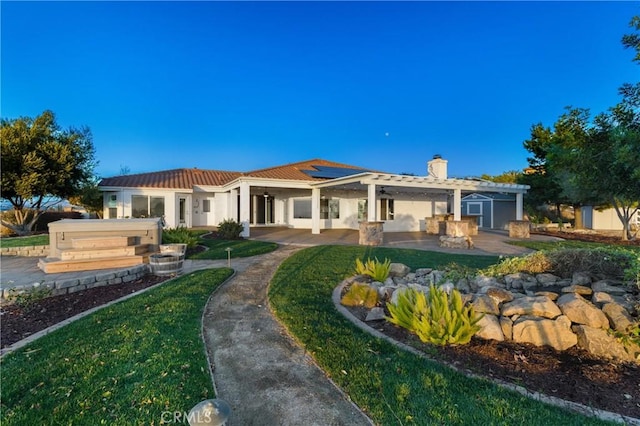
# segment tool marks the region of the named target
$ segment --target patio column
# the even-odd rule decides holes
[[[312,234],[320,234],[320,188],[312,188],[312,203],[311,207],[312,223]]]
[[[523,194],[521,193],[516,193],[516,220],[523,220]]]
[[[455,189],[454,192],[453,205],[454,221],[460,221],[461,219],[461,189]]]
[[[240,187],[240,216],[239,221],[243,226],[243,230],[241,234],[242,237],[246,238],[250,236],[250,187],[249,183],[245,182],[241,182]]]
[[[367,221],[369,222],[373,222],[377,221],[376,206],[376,184],[368,184],[368,201],[367,206],[368,204]]]
[[[238,211],[238,189],[232,189],[228,194],[228,200],[227,217],[239,222]]]

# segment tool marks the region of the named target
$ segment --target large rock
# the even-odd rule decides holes
[[[612,282],[607,280],[602,280],[592,283],[591,287],[594,292],[603,292],[607,293],[611,295],[623,295],[627,293],[627,289],[621,285],[616,285]]]
[[[511,302],[514,298],[513,294],[509,291],[502,288],[492,287],[484,287],[480,289],[480,294],[485,294],[490,297],[494,300],[499,304],[505,302]]]
[[[504,304],[501,309],[501,315],[505,316],[522,315],[529,315],[553,319],[563,314],[556,304],[548,298],[543,296],[526,296]]]
[[[624,347],[619,341],[604,330],[583,325],[574,325],[572,330],[576,333],[578,341],[578,346],[586,350],[592,354],[599,357],[612,358],[623,360],[633,360],[633,356],[626,351]]]
[[[500,325],[504,336],[506,340],[512,340],[513,334],[513,322],[510,318],[501,316],[499,318]]]
[[[389,277],[404,277],[409,274],[410,270],[410,269],[407,265],[400,263],[390,263]]]
[[[530,343],[539,346],[550,346],[558,350],[565,350],[577,344],[578,340],[576,335],[571,331],[571,321],[565,316],[560,316],[555,320],[533,317],[523,317],[514,323],[513,328],[513,341],[523,343]]]
[[[476,325],[480,326],[480,330],[476,334],[476,336],[484,339],[489,340],[504,341],[505,339],[498,317],[494,315],[486,314],[479,321]]]
[[[478,294],[474,299],[471,305],[476,312],[481,313],[486,313],[494,315],[500,315],[500,310],[498,304],[494,299],[486,295]]]
[[[587,285],[591,283],[592,282],[590,274],[586,272],[574,272],[572,278],[572,285]]]
[[[633,324],[633,320],[627,311],[624,307],[614,302],[610,303],[603,304],[602,311],[606,316],[609,320],[610,326],[615,330],[623,332],[627,330],[627,328]]]
[[[562,295],[556,302],[561,311],[565,315],[574,323],[587,325],[591,327],[605,329],[609,328],[609,321],[605,314],[601,310],[579,295],[574,293]]]
[[[589,287],[582,285],[578,285],[574,284],[569,286],[561,288],[561,293],[574,293],[579,294],[585,296],[589,296],[593,294],[593,290]]]
[[[536,279],[540,285],[544,287],[551,286],[555,285],[558,280],[559,282],[560,278],[559,277],[554,275],[550,273],[541,273],[536,275]]]

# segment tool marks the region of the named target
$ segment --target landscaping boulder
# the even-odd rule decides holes
[[[404,277],[409,274],[410,270],[410,269],[407,265],[400,263],[390,263],[389,277]]]
[[[574,325],[572,330],[576,333],[578,341],[578,346],[586,350],[592,354],[599,357],[620,359],[621,360],[633,360],[633,356],[627,352],[622,344],[614,337],[601,328],[596,328],[584,325]]]
[[[541,273],[536,275],[536,279],[540,286],[544,286],[543,287],[556,285],[556,282],[560,280],[560,278],[550,273]]]
[[[585,325],[596,328],[601,328],[605,329],[609,328],[609,321],[605,314],[599,309],[581,296],[574,293],[562,295],[557,301],[557,305],[561,309],[563,314],[567,316],[572,322]]]
[[[498,303],[494,299],[487,295],[478,294],[472,302],[472,306],[476,312],[481,313],[485,313],[495,315],[499,315],[500,311]]]
[[[574,293],[585,296],[589,296],[593,294],[593,290],[589,287],[584,286],[582,285],[572,284],[572,285],[565,287],[564,286],[561,290],[562,293]]]
[[[550,346],[558,350],[565,350],[577,344],[578,340],[576,336],[571,329],[571,321],[565,316],[561,315],[554,320],[537,317],[528,316],[522,317],[515,321],[513,327],[513,341],[523,343],[530,343],[539,346]]]
[[[497,315],[486,314],[478,321],[477,325],[481,328],[476,334],[478,337],[489,340],[504,341],[505,339],[500,322]]]
[[[633,324],[633,320],[627,311],[624,307],[614,302],[603,304],[602,311],[606,316],[609,320],[610,326],[617,331],[624,332],[629,327]]]
[[[562,313],[556,304],[548,298],[544,296],[525,296],[504,304],[501,309],[501,315],[509,317],[515,315],[529,315],[553,319],[561,315]]]
[[[572,281],[571,284],[574,285],[587,285],[591,283],[592,281],[589,273],[585,272],[574,272],[572,277]]]
[[[599,280],[601,281],[594,282],[591,286],[594,292],[605,292],[611,295],[623,295],[627,293],[627,289],[622,286],[614,285],[611,281],[605,280]]]

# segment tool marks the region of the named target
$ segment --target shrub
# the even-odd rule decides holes
[[[242,224],[239,223],[232,219],[226,219],[218,224],[218,235],[221,239],[230,240],[240,239],[240,236],[244,229]]]
[[[36,286],[28,291],[12,288],[8,292],[8,299],[24,310],[29,311],[35,304],[44,299],[51,296],[52,292],[50,288],[44,287]]]
[[[162,244],[187,244],[187,248],[192,248],[196,246],[199,240],[199,238],[197,234],[184,227],[179,227],[175,228],[168,228],[163,230],[162,235]]]
[[[471,306],[465,307],[459,291],[454,289],[450,294],[432,284],[427,295],[422,292],[412,289],[404,290],[398,299],[397,305],[386,304],[391,315],[387,320],[416,334],[422,342],[444,346],[448,344],[466,344],[479,329],[478,322],[483,315],[477,315]]]
[[[498,263],[480,271],[481,274],[487,276],[501,276],[521,272],[533,274],[551,271],[552,265],[551,261],[548,256],[547,251],[537,251],[528,255],[520,257],[510,257],[504,258]]]
[[[371,277],[374,281],[384,282],[388,278],[390,270],[391,261],[386,258],[384,262],[380,262],[376,257],[375,260],[368,259],[364,264],[360,259],[356,259],[356,265],[355,270],[356,274],[363,275],[367,275]]]
[[[370,309],[376,306],[378,302],[378,293],[376,289],[369,286],[369,285],[361,283],[354,283],[345,294],[340,302],[346,306],[363,306]]]

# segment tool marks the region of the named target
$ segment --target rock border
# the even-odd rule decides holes
[[[335,307],[345,318],[364,331],[374,336],[382,339],[402,349],[422,358],[448,366],[457,372],[465,376],[470,378],[487,380],[505,389],[513,391],[531,399],[575,412],[590,417],[594,417],[606,421],[611,421],[623,424],[637,425],[640,426],[640,419],[587,406],[571,401],[565,400],[537,392],[530,391],[523,387],[487,377],[471,373],[460,369],[451,364],[434,360],[422,352],[412,347],[397,341],[382,333],[374,329],[355,317],[349,310],[340,303],[341,298],[344,287],[354,282],[358,277],[351,277],[342,281],[334,290],[332,294],[332,300]]]

